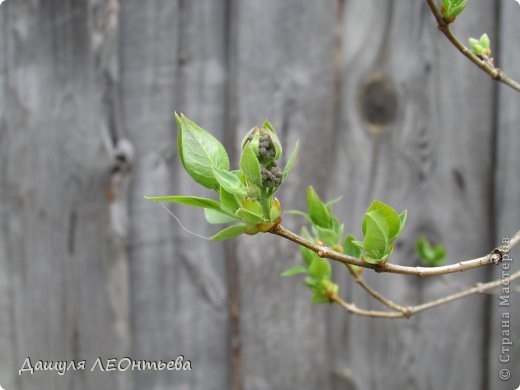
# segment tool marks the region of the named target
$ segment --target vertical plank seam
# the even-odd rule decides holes
[[[498,82],[493,82],[492,97],[492,108],[490,147],[491,151],[490,168],[490,191],[488,210],[488,219],[490,247],[494,247],[497,236],[498,212],[497,214],[498,206],[496,203],[497,179],[497,173],[499,152],[498,149],[499,145],[498,138],[500,134],[499,128],[499,96],[500,86]],[[484,299],[483,322],[483,342],[481,379],[484,390],[491,390],[491,377],[489,372],[491,365],[491,352],[493,336],[493,319],[491,314],[493,313],[493,295],[486,295]],[[494,14],[493,22],[494,34],[496,38],[494,44],[495,57],[500,61],[501,47],[500,22],[501,22],[501,8],[500,1],[495,1]],[[492,279],[494,275],[494,269],[487,269],[485,273],[485,280],[488,281]]]

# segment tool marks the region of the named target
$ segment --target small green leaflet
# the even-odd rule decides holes
[[[345,239],[343,247],[344,249],[344,253],[348,255],[353,257],[358,258],[361,256],[361,250],[358,246],[353,243],[357,241],[355,237],[351,235],[347,235],[346,239]]]
[[[394,241],[397,237],[401,228],[401,223],[400,218],[396,211],[390,206],[376,199],[369,207],[367,210],[367,214],[375,210],[379,211],[384,218],[386,222],[388,229],[388,239],[390,243]],[[366,234],[366,228],[367,220],[365,216],[362,224],[362,228],[363,234]]]
[[[318,257],[313,260],[309,268],[309,272],[311,276],[319,280],[322,279],[330,279],[331,273],[331,268],[330,263],[326,260]]]
[[[251,183],[255,184],[256,186],[261,187],[262,183],[261,169],[259,161],[253,149],[252,143],[247,143],[244,147],[242,151],[242,155],[240,161],[240,166],[245,175]],[[254,136],[258,138],[258,133]]]
[[[222,170],[216,169],[214,171],[214,176],[220,186],[227,192],[236,196],[240,197],[244,197],[247,195],[247,191],[245,187],[238,177],[234,174],[230,172]]]
[[[441,244],[437,244],[432,246],[426,237],[420,237],[416,242],[416,250],[422,261],[424,265],[429,266],[438,266],[444,263],[446,256],[446,252],[445,248]]]
[[[365,236],[363,244],[363,248],[366,252],[366,254],[363,258],[370,263],[379,263],[384,261],[388,252],[389,238],[388,240],[389,230],[384,214],[379,210],[374,210],[369,212],[365,215],[366,223],[365,232]]]
[[[218,241],[233,238],[242,234],[246,231],[247,226],[242,224],[238,224],[226,228],[222,230],[210,238],[210,240]]]
[[[263,220],[262,216],[254,213],[248,210],[243,208],[239,208],[236,212],[237,217],[238,217],[242,220],[248,224],[250,224],[255,225],[260,223],[264,221]]]
[[[318,195],[315,191],[311,185],[307,190],[308,209],[310,218],[315,225],[328,229],[332,227],[332,218],[331,213],[329,209],[322,201]]]
[[[299,150],[299,141],[297,141],[295,146],[293,150],[289,156],[287,163],[284,169],[283,174],[282,181],[285,181],[287,177],[292,169],[296,161]]]
[[[199,207],[204,208],[211,209],[219,211],[221,210],[220,203],[214,200],[206,198],[191,196],[163,196],[151,197],[145,196],[145,199],[155,201],[173,202],[195,207]]]
[[[281,274],[281,276],[286,277],[292,276],[298,274],[304,273],[308,273],[309,272],[307,268],[304,266],[295,266],[297,267],[293,267],[285,271]]]
[[[204,209],[204,214],[206,219],[208,223],[213,224],[222,224],[239,221],[239,218],[232,216],[216,210],[212,209],[206,209],[208,208]]]

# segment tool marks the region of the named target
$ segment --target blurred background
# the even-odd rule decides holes
[[[243,133],[268,118],[277,130],[287,152],[299,138],[302,150],[294,170],[278,195],[285,209],[305,209],[305,188],[312,184],[326,200],[345,195],[334,209],[344,222],[347,231],[359,236],[363,212],[375,197],[408,214],[408,224],[392,258],[400,264],[420,265],[414,250],[415,239],[422,234],[447,246],[449,263],[484,255],[520,228],[520,95],[492,80],[455,50],[438,30],[424,0],[7,0],[0,7],[0,384],[6,389],[147,389],[343,389],[352,390],[403,389],[512,390],[520,383],[518,294],[512,294],[510,331],[515,347],[509,364],[500,364],[501,314],[497,293],[468,298],[420,314],[406,321],[352,317],[338,306],[310,303],[310,294],[300,278],[281,278],[279,273],[300,262],[296,245],[273,235],[244,236],[224,243],[209,242],[186,233],[164,209],[144,199],[144,195],[209,195],[184,172],[178,160],[174,111],[182,112],[226,143],[234,167]],[[453,28],[462,41],[489,33],[496,63],[513,77],[520,80],[520,7],[514,0],[472,0]],[[456,275],[423,279],[365,271],[367,281],[398,303],[411,305],[441,296],[474,283],[499,277],[499,268],[487,267]],[[191,361],[192,371],[89,372],[96,357],[169,360],[181,355]],[[87,369],[59,375],[55,372],[18,373],[27,357],[32,361],[87,360]],[[342,297],[366,308],[382,308],[352,283],[345,268],[334,266]],[[207,237],[219,228],[207,225],[200,209],[168,205],[189,229]],[[297,232],[305,221],[286,214],[283,224]],[[497,374],[503,367],[512,371],[512,379],[502,383]]]

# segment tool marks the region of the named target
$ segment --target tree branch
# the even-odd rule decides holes
[[[520,240],[520,230],[510,239],[508,247],[510,249],[498,248],[494,249],[491,253],[485,256],[471,260],[461,261],[457,263],[438,267],[419,267],[405,266],[389,263],[377,265],[368,263],[361,259],[346,255],[335,251],[325,246],[322,246],[309,241],[302,237],[277,224],[268,232],[285,238],[309,249],[315,252],[321,257],[337,261],[346,265],[356,265],[365,268],[373,269],[377,272],[384,272],[409,275],[414,275],[422,277],[429,276],[440,275],[457,272],[461,272],[491,264],[497,264],[501,262],[503,254],[515,246]]]
[[[520,84],[504,73],[501,69],[490,64],[484,61],[464,46],[452,32],[449,27],[449,23],[445,21],[436,5],[434,0],[426,0],[427,3],[438,24],[438,28],[459,51],[482,70],[494,79],[507,85],[520,93]]]
[[[367,292],[367,293],[380,302],[391,309],[401,313],[407,317],[409,312],[408,308],[399,305],[393,302],[371,287],[364,281],[360,274],[353,269],[351,265],[347,265],[348,270],[355,280],[356,283]]]
[[[347,302],[337,295],[332,295],[331,300],[339,304],[349,312],[355,314],[363,316],[382,318],[408,318],[417,313],[457,300],[464,298],[468,296],[486,292],[487,291],[498,287],[502,284],[509,283],[512,281],[520,278],[520,270],[507,278],[501,279],[486,283],[478,283],[474,286],[468,289],[428,302],[419,305],[406,307],[406,313],[398,311],[388,312],[390,311],[377,311],[358,308],[355,304]]]

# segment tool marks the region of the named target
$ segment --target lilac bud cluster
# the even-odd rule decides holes
[[[261,166],[262,182],[264,186],[272,188],[277,188],[281,185],[283,173],[281,169],[274,162],[268,170],[265,166]]]
[[[262,132],[260,136],[258,154],[261,159],[266,160],[270,160],[275,157],[276,152],[275,149],[274,145],[268,133]]]

